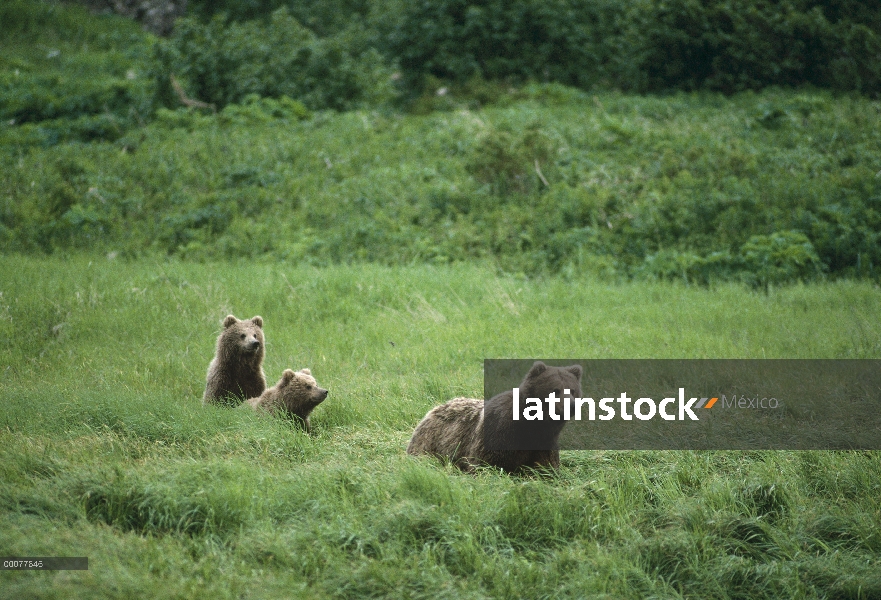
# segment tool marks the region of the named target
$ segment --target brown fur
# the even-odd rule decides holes
[[[238,320],[234,315],[228,315],[223,322],[224,329],[217,339],[216,353],[208,368],[206,387],[202,400],[203,404],[237,405],[244,399],[259,396],[267,387],[262,365],[265,353],[265,342],[262,328],[264,320],[259,315],[247,320]]]
[[[310,414],[328,395],[328,390],[320,388],[308,368],[295,372],[290,369],[286,369],[282,377],[276,385],[266,390],[258,397],[249,399],[246,404],[255,410],[262,410],[274,415],[283,416],[300,420],[303,424],[307,432],[311,432]]]
[[[411,455],[427,454],[447,459],[468,472],[478,465],[489,465],[510,472],[516,472],[525,468],[548,467],[559,468],[559,453],[558,438],[566,421],[548,420],[537,422],[512,421],[513,393],[510,389],[486,401],[466,398],[457,398],[430,411],[417,426],[406,450]],[[545,398],[554,390],[560,398],[564,389],[570,389],[572,396],[580,396],[581,366],[550,367],[537,360],[519,386],[521,401],[526,398]],[[515,441],[527,440],[531,450],[497,449],[515,446]]]

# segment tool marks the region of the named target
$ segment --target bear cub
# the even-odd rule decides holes
[[[223,322],[223,330],[217,339],[216,353],[208,368],[206,387],[201,403],[234,406],[239,404],[245,399],[259,396],[267,387],[262,365],[265,353],[265,343],[262,317],[255,316],[247,320],[239,320],[233,315],[228,315]]]
[[[472,471],[477,465],[488,465],[512,473],[527,468],[546,467],[559,468],[559,451],[558,438],[566,422],[562,420],[524,421],[513,421],[513,391],[507,390],[485,401],[467,398],[456,398],[429,411],[416,428],[407,448],[407,453],[413,455],[425,454],[448,459],[463,470]],[[559,399],[567,388],[574,397],[580,397],[582,369],[580,365],[553,367],[536,360],[519,387],[521,402],[527,398],[544,399],[553,391]]]
[[[249,399],[246,404],[255,410],[268,412],[274,415],[283,416],[301,421],[306,431],[311,432],[310,414],[328,395],[328,390],[319,387],[310,370],[306,368],[296,372],[290,369],[285,370],[282,377],[275,386],[267,389],[258,397]]]

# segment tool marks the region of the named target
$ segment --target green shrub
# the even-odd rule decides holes
[[[365,0],[193,0],[189,0],[187,8],[189,14],[205,22],[210,21],[216,14],[225,13],[231,21],[245,21],[266,18],[279,9],[284,8],[298,21],[320,36],[332,35],[341,31],[351,24],[353,20],[362,19],[370,12],[371,4],[377,3]]]
[[[740,250],[747,270],[748,281],[757,287],[761,287],[767,290],[769,285],[807,278],[820,271],[820,260],[812,244],[803,233],[791,231],[785,231],[767,235],[752,236]]]
[[[111,113],[92,115],[85,115],[75,118],[63,118],[46,120],[35,123],[27,123],[9,130],[6,136],[7,141],[12,144],[24,147],[29,146],[49,147],[60,143],[71,142],[113,141],[120,138],[131,124],[129,119],[119,117]]]
[[[255,94],[244,97],[242,104],[233,104],[226,106],[220,114],[220,122],[226,124],[243,124],[241,125],[264,123],[279,119],[301,120],[308,119],[311,115],[310,111],[300,102],[285,96],[278,98],[261,98]]]
[[[728,93],[772,85],[799,85],[808,83],[823,87],[854,90],[876,94],[881,91],[881,20],[861,3],[849,0],[833,3],[804,0],[783,3],[766,1],[670,0],[661,3],[648,0],[637,0],[628,8],[621,40],[624,61],[630,71],[622,82],[623,87],[642,90],[691,89],[708,88]]]
[[[580,86],[588,86],[597,80],[607,51],[602,40],[612,27],[617,9],[614,3],[571,0],[540,1],[536,0],[480,0],[476,2],[461,0],[424,0],[405,5],[400,21],[388,38],[388,51],[400,64],[411,87],[422,88],[426,76],[463,82],[473,78],[554,81]]]
[[[95,50],[108,50],[121,41],[130,41],[143,37],[139,25],[130,20],[111,15],[94,15],[87,8],[71,3],[64,3],[51,0],[4,0],[0,5],[0,35],[4,40],[54,42],[69,45],[89,44]]]
[[[3,73],[0,77],[0,89],[2,96],[0,103],[0,119],[11,120],[17,123],[37,122],[56,118],[76,118],[86,115],[102,113],[124,114],[140,100],[138,87],[122,79],[108,78],[97,82],[59,76],[18,76]]]
[[[771,284],[782,284],[811,279],[819,275],[823,269],[823,265],[813,245],[805,235],[798,232],[786,231],[768,235],[753,235],[737,253],[718,251],[702,256],[689,251],[663,250],[646,257],[643,263],[634,269],[634,274],[639,278],[677,280],[687,283],[708,284],[712,282],[734,279],[741,279],[753,287],[767,290]]]
[[[215,113],[190,108],[158,109],[153,124],[126,132],[113,143],[81,143],[92,125],[84,121],[81,133],[65,132],[72,119],[0,128],[3,139],[0,167],[5,193],[0,195],[0,242],[5,250],[49,252],[76,248],[136,255],[175,255],[198,260],[243,257],[317,264],[372,262],[386,264],[485,261],[504,271],[529,275],[598,273],[605,277],[658,279],[703,284],[736,279],[760,288],[823,276],[878,279],[881,274],[881,164],[877,155],[879,114],[869,99],[814,92],[743,93],[731,98],[705,93],[661,97],[615,94],[586,95],[557,84],[535,84],[508,96],[508,106],[411,116],[366,111],[309,113],[297,99],[250,96]],[[775,114],[773,127],[762,120]]]
[[[831,3],[808,0],[785,2],[741,0],[636,0],[626,3],[584,0],[517,0],[505,3],[499,0],[440,0],[409,3],[403,10],[401,20],[389,37],[387,52],[401,63],[407,85],[417,93],[424,89],[426,76],[461,82],[473,78],[554,81],[585,88],[600,85],[641,91],[714,89],[728,93],[774,85],[796,86],[806,84],[873,94],[881,93],[881,21],[877,12],[854,0]]]
[[[473,157],[468,165],[468,169],[478,182],[488,185],[494,195],[503,196],[513,193],[524,194],[538,191],[542,185],[541,180],[545,176],[541,170],[543,163],[546,170],[552,166],[550,162],[554,144],[539,127],[533,126],[520,133],[502,130],[493,130],[486,133],[478,142],[475,148]]]
[[[115,140],[126,129],[148,116],[152,83],[144,76],[149,37],[134,23],[120,17],[92,15],[82,7],[52,2],[11,0],[0,5],[0,37],[6,42],[0,61],[0,121],[17,127],[8,135],[12,143],[24,145],[51,145],[64,141]]]
[[[364,46],[357,32],[347,31],[333,37],[318,38],[291,16],[285,7],[273,12],[268,23],[255,20],[242,23],[228,23],[225,15],[216,15],[205,25],[192,18],[179,19],[171,39],[159,41],[156,46],[154,73],[157,105],[171,107],[180,105],[181,100],[173,88],[171,77],[177,78],[188,97],[221,108],[229,104],[240,103],[250,95],[275,98],[286,96],[299,100],[314,109],[330,108],[344,110],[367,104],[379,104],[391,96],[391,73],[376,50]]]
[[[843,178],[842,183],[845,187],[841,196],[819,206],[813,214],[804,214],[801,219],[819,254],[830,271],[856,276],[877,276],[878,268],[881,263],[881,182],[877,175],[864,171],[860,176]]]

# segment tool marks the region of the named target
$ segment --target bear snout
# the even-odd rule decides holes
[[[259,340],[255,339],[250,342],[248,346],[251,351],[254,352],[258,351],[260,349],[261,343]]]
[[[321,401],[323,401],[328,396],[329,392],[328,390],[319,388],[320,389],[316,390],[317,394],[317,398]]]

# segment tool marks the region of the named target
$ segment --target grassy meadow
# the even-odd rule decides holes
[[[91,256],[37,257],[10,254],[0,257],[0,326],[2,330],[0,396],[0,554],[89,556],[89,571],[0,572],[0,598],[256,597],[609,598],[878,598],[881,594],[881,456],[875,452],[564,452],[558,475],[513,477],[487,470],[468,476],[438,461],[408,457],[404,451],[413,427],[429,408],[456,395],[481,396],[483,357],[771,357],[881,358],[881,292],[874,284],[845,281],[774,288],[766,295],[735,283],[708,288],[661,282],[608,283],[589,278],[512,276],[478,265],[308,267],[279,262],[188,262]],[[331,395],[313,414],[312,436],[277,420],[199,404],[220,321],[228,313],[265,317],[267,378],[274,384],[285,367],[309,367]]]

